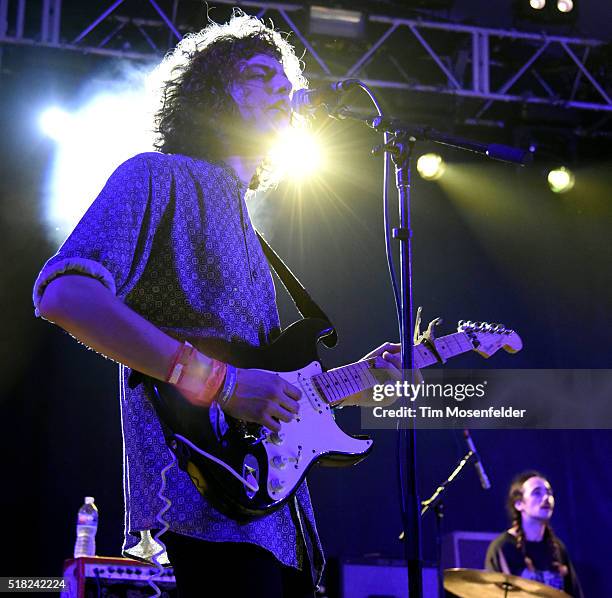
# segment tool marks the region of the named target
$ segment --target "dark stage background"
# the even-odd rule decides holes
[[[100,510],[98,554],[119,555],[122,537],[121,437],[117,393],[117,367],[81,346],[57,328],[34,318],[30,290],[41,265],[56,249],[41,223],[42,197],[54,147],[36,131],[36,99],[64,85],[78,89],[78,71],[67,84],[49,64],[39,66],[33,58],[0,79],[0,193],[2,274],[0,304],[3,321],[1,372],[4,471],[2,475],[2,512],[6,521],[0,575],[58,575],[73,549],[76,513],[85,495],[93,495]],[[444,317],[443,333],[451,333],[458,319],[497,321],[517,329],[524,341],[524,351],[514,356],[499,353],[487,363],[474,354],[458,358],[448,367],[519,368],[609,368],[612,296],[610,227],[612,178],[610,157],[592,152],[578,164],[576,188],[564,197],[549,193],[541,166],[520,169],[446,152],[462,175],[454,188],[426,182],[415,175],[413,203],[415,305],[424,305],[426,319]],[[397,339],[393,305],[384,256],[380,191],[382,175],[381,160],[369,157],[370,147],[379,141],[374,134],[347,123],[335,123],[325,133],[333,142],[324,185],[304,189],[299,203],[294,190],[284,185],[252,209],[273,244],[335,321],[341,340],[336,350],[323,352],[327,367],[357,359],[382,341]],[[538,468],[550,478],[557,498],[554,527],[571,552],[588,598],[608,596],[611,559],[612,430],[531,430],[527,431],[478,431],[473,434],[493,484],[491,491],[482,491],[472,468],[447,492],[444,530],[501,531],[507,526],[503,505],[510,478],[521,469]],[[344,558],[374,554],[401,558],[399,509],[396,490],[394,432],[377,431],[373,456],[350,470],[316,469],[310,479],[322,539],[329,557]],[[449,431],[419,433],[420,497],[425,498],[466,452],[460,434]],[[424,519],[425,559],[434,560],[433,517]],[[359,411],[344,409],[337,418],[345,429],[359,431]],[[295,315],[283,293],[279,291],[283,321],[289,323]],[[589,409],[589,397],[576,394],[576,409]]]

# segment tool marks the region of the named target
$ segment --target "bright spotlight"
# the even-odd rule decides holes
[[[419,157],[417,161],[417,170],[421,176],[423,178],[427,180],[437,180],[445,173],[446,165],[440,155],[433,153],[428,153]]]
[[[308,130],[290,127],[281,133],[278,140],[270,152],[270,156],[276,170],[281,178],[286,177],[296,179],[304,179],[311,175],[318,169],[322,162],[322,152],[316,136]]]
[[[564,193],[569,191],[573,188],[575,181],[574,174],[568,169],[562,166],[562,167],[557,168],[550,171],[547,178],[551,190],[556,193]]]
[[[546,4],[546,0],[530,0],[529,4],[532,8],[536,10],[543,10]]]
[[[118,85],[117,89],[97,94],[93,93],[89,101],[69,115],[62,115],[60,111],[48,111],[41,123],[57,142],[53,166],[49,174],[48,195],[45,210],[45,218],[56,239],[63,239],[79,220],[115,168],[122,162],[137,153],[151,150],[150,135],[150,116],[148,111],[147,96],[143,90],[136,87],[126,90],[127,85]]]
[[[557,7],[560,12],[564,13],[568,13],[572,11],[574,7],[574,4],[572,0],[558,0],[557,3]]]
[[[51,107],[44,111],[40,117],[39,124],[43,133],[55,141],[59,141],[70,133],[72,118],[70,114],[63,110],[57,107]]]

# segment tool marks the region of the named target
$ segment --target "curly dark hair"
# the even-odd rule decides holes
[[[522,523],[521,512],[516,509],[515,502],[520,501],[523,497],[523,486],[526,481],[534,477],[538,477],[543,479],[549,481],[546,477],[539,472],[534,470],[529,470],[519,474],[513,479],[508,492],[506,506],[511,522],[511,526],[516,535],[516,543],[518,550],[520,550],[524,556],[526,567],[530,570],[534,569],[533,564],[526,554],[526,541]],[[560,575],[565,576],[568,572],[567,566],[562,563],[560,542],[553,530],[551,525],[547,521],[544,534],[544,539],[550,547],[554,563]]]
[[[154,130],[155,135],[154,148],[165,153],[178,153],[214,161],[220,159],[222,132],[237,113],[235,104],[229,92],[229,87],[237,76],[240,63],[259,53],[270,55],[280,61],[294,89],[306,86],[300,63],[292,47],[281,34],[258,19],[235,9],[233,16],[227,23],[222,25],[212,22],[200,32],[186,35],[164,59],[157,69],[156,80],[160,82],[159,107],[155,115]]]

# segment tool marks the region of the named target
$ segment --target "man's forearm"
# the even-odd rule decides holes
[[[53,280],[45,290],[39,308],[42,315],[68,332],[87,346],[112,359],[147,375],[163,380],[167,375],[180,344],[177,340],[166,334],[127,306],[96,279],[81,275],[65,275]]]

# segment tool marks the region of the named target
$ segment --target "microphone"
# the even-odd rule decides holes
[[[318,107],[328,105],[336,105],[341,94],[345,93],[360,82],[356,79],[348,79],[327,84],[325,86],[313,89],[301,89],[294,92],[291,101],[291,108],[293,112],[304,115],[308,115],[314,113]]]
[[[473,463],[479,477],[481,485],[483,489],[487,490],[491,488],[491,484],[486,474],[481,460],[474,443],[471,437],[470,433],[468,429],[464,429],[463,433],[467,444],[469,449],[473,454]]]

